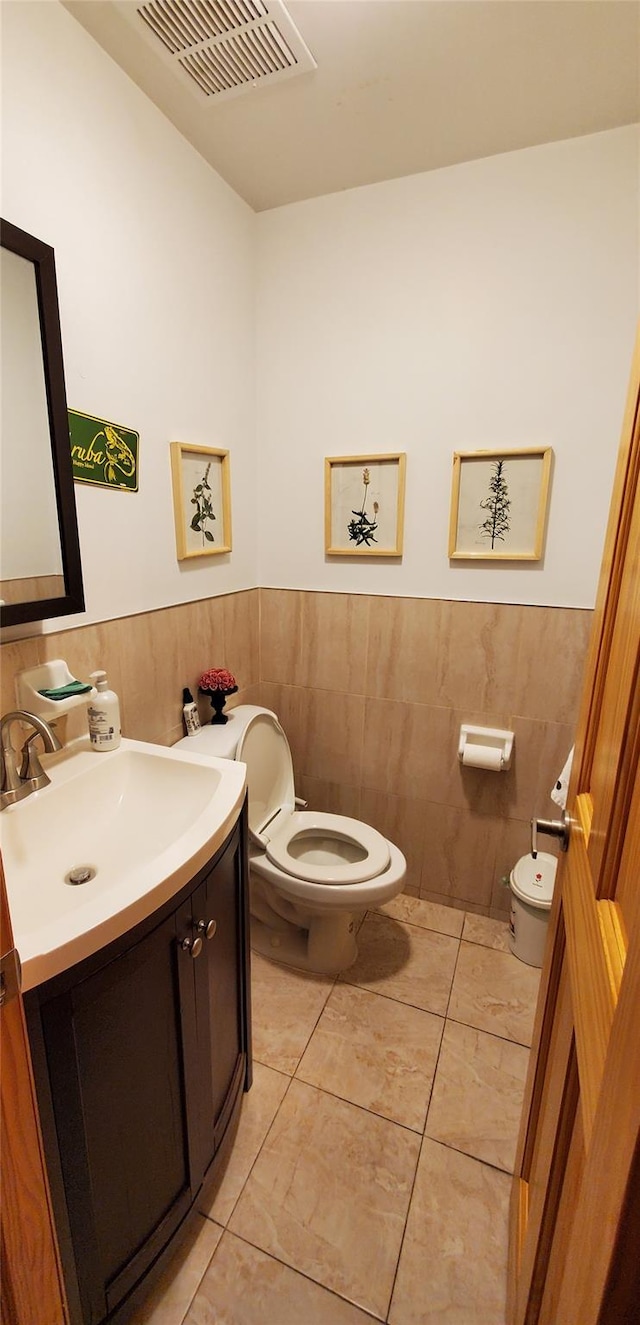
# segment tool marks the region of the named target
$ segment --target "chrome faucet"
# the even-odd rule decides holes
[[[50,779],[42,767],[37,753],[32,745],[38,736],[42,737],[46,754],[62,749],[61,742],[48,724],[36,715],[27,711],[17,710],[9,713],[0,719],[0,741],[2,749],[2,779],[0,795],[0,810],[16,803],[49,784]],[[11,726],[16,720],[31,725],[34,730],[24,743],[21,750],[22,760],[20,770],[17,769],[17,754],[11,742]]]

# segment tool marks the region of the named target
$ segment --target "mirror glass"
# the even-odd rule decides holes
[[[0,379],[2,383],[0,418],[0,623],[10,625],[83,610],[84,606],[74,497],[53,248],[2,220],[0,259]]]
[[[0,434],[3,443],[0,458],[0,563],[2,570],[0,597],[5,604],[64,595],[64,583],[57,511],[34,264],[4,248],[0,252],[0,378],[2,385],[0,412]]]

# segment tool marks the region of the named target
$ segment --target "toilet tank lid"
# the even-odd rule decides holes
[[[176,742],[176,748],[187,748],[196,753],[220,758],[235,759],[239,742],[248,724],[256,715],[268,713],[273,718],[271,711],[256,705],[239,705],[227,711],[228,720],[226,724],[212,724],[208,722],[193,736],[187,736]]]

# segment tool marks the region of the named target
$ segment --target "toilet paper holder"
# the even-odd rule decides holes
[[[463,765],[493,771],[507,771],[511,765],[515,737],[514,731],[484,727],[465,723],[461,724],[458,751],[458,758]]]

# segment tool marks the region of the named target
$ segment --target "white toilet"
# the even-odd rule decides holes
[[[246,763],[249,798],[251,918],[252,946],[259,952],[296,967],[333,975],[349,967],[357,958],[356,921],[358,914],[395,896],[402,890],[407,865],[401,852],[372,827],[348,817],[296,808],[305,804],[295,798],[292,758],[287,738],[274,713],[258,706],[240,705],[228,711],[227,725],[207,725],[196,735],[177,743],[216,757],[235,758]]]

